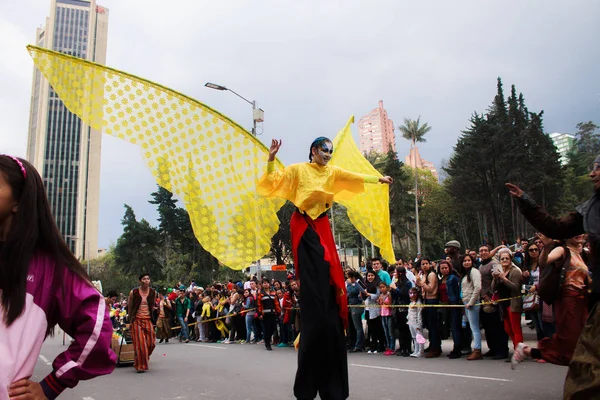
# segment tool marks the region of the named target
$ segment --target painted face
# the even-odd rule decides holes
[[[313,159],[317,164],[326,166],[331,159],[333,151],[333,146],[331,142],[325,141],[315,148],[314,147],[315,151],[313,153]]]

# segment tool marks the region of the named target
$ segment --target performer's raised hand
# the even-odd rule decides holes
[[[278,152],[282,144],[281,140],[272,139],[272,142],[269,151],[269,157],[268,161],[270,162],[275,160],[276,155]]]
[[[379,178],[379,182],[382,183],[390,185],[393,183],[393,178],[389,176],[386,176]]]

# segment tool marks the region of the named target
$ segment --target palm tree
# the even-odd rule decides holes
[[[397,128],[402,134],[403,138],[411,141],[411,150],[416,149],[416,143],[421,142],[426,142],[425,136],[432,128],[426,123],[420,125],[420,116],[415,120],[404,118],[404,125]],[[416,150],[412,152],[414,153],[415,186],[415,208],[416,232],[417,252],[421,254],[420,234],[418,204],[418,164],[416,158]]]

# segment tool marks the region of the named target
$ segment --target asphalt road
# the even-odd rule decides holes
[[[292,390],[296,367],[296,351],[290,348],[276,348],[268,353],[262,345],[238,344],[227,345],[172,342],[168,344],[159,344],[151,358],[150,372],[137,374],[132,367],[119,367],[110,375],[80,383],[76,388],[65,392],[58,398],[66,400],[143,399],[233,399],[237,400],[252,399],[294,399]],[[487,360],[469,362],[464,358],[451,361],[444,356],[436,359],[417,359],[359,353],[349,355],[350,399],[381,400],[404,398],[409,399],[460,399],[464,400],[529,399],[549,400],[561,398],[566,368],[547,364],[541,364],[529,361],[521,364],[517,371],[512,371],[507,362]],[[36,367],[34,379],[41,380],[51,369],[50,362],[66,348],[62,343],[62,334],[46,341]],[[444,341],[444,351],[450,351],[451,342]]]

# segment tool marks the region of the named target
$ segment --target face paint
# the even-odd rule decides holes
[[[329,142],[323,142],[317,149],[317,150],[320,160],[315,160],[318,164],[326,165],[331,159],[333,151],[333,147],[331,143]]]

